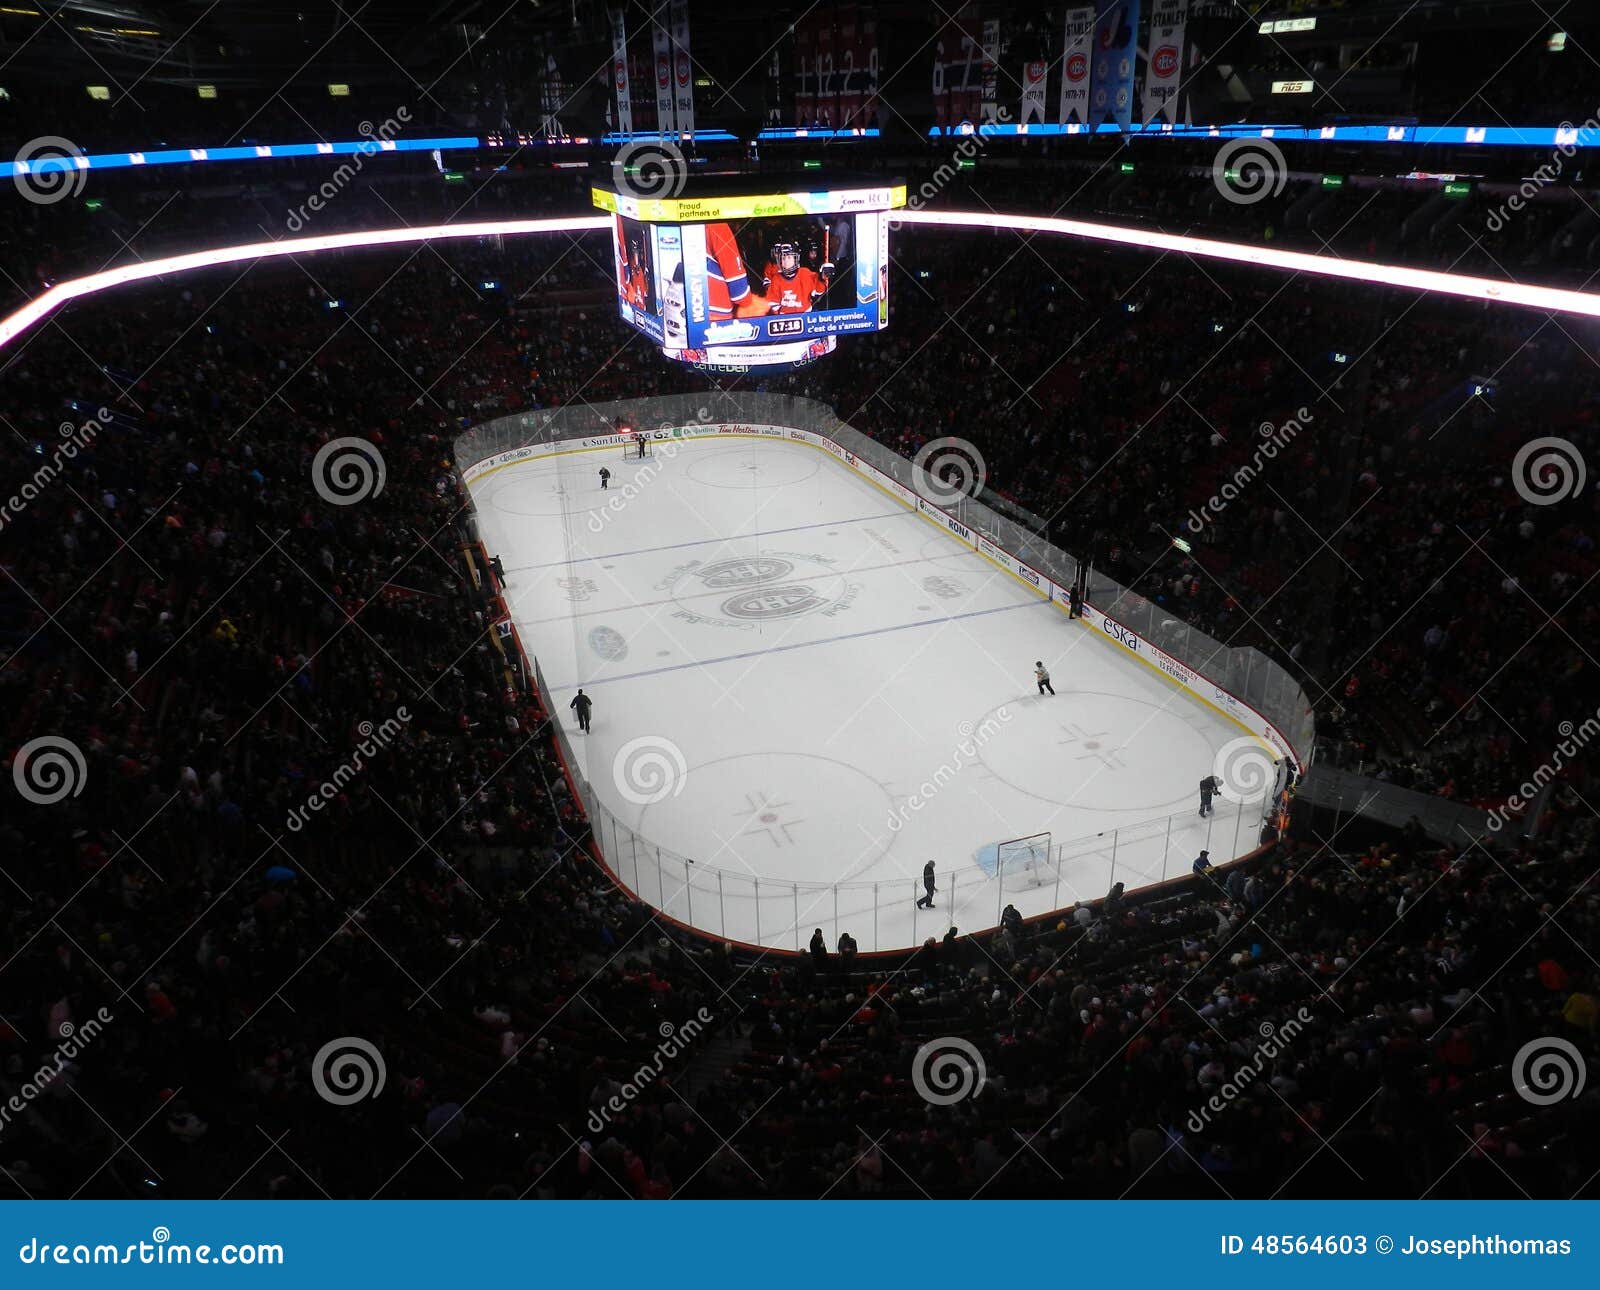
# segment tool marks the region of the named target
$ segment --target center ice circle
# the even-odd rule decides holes
[[[989,772],[1012,787],[1041,800],[1083,811],[1146,812],[1155,817],[1172,813],[1194,798],[1198,780],[1210,771],[1213,747],[1188,719],[1188,709],[1107,693],[1068,691],[1056,696],[1032,696],[1008,706],[1012,718],[983,746],[982,759]]]
[[[829,885],[882,859],[895,838],[886,825],[893,806],[887,790],[867,773],[844,762],[811,754],[774,752],[733,755],[692,766],[683,778],[683,792],[644,807],[637,826],[638,834],[665,849],[690,858],[704,871],[721,871],[726,896],[750,896],[754,880]],[[869,833],[860,826],[862,821],[882,822]],[[696,884],[697,893],[715,881],[701,877]]]

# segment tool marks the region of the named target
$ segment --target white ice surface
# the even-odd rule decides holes
[[[600,804],[594,827],[612,868],[629,888],[680,921],[739,941],[801,949],[820,925],[831,949],[844,929],[866,950],[912,945],[955,924],[964,932],[994,925],[1006,901],[1030,916],[1101,895],[1119,879],[1131,890],[1185,872],[1202,846],[1218,864],[1254,846],[1261,806],[1218,799],[1214,817],[1198,818],[1196,785],[1240,728],[820,450],[780,439],[691,440],[641,463],[612,448],[530,460],[489,473],[472,485],[483,541],[505,566],[508,603],[526,648],[537,657],[582,776]],[[996,880],[974,861],[983,845],[1040,831],[1053,834],[1060,879],[1037,887]],[[915,911],[923,864],[932,858],[940,876],[935,910]],[[580,684],[594,699],[593,731],[583,735],[567,705]],[[1057,695],[1036,694],[1034,660],[1047,663]],[[612,470],[611,491],[599,490],[600,466]]]

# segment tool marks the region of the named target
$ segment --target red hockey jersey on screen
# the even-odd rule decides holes
[[[712,322],[733,318],[733,306],[751,295],[747,272],[735,237],[728,223],[719,222],[706,225],[707,288],[709,317]]]
[[[798,269],[793,278],[786,279],[780,273],[775,263],[769,263],[764,271],[764,291],[772,304],[776,304],[778,313],[789,314],[809,311],[828,288],[826,280],[814,270],[803,266]]]

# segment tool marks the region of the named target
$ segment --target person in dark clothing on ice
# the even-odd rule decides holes
[[[922,877],[925,893],[916,903],[917,908],[933,908],[935,889],[935,873],[934,864],[931,860],[925,864]]]
[[[577,692],[569,707],[577,713],[579,725],[582,732],[588,733],[590,729],[592,702],[580,687]]]
[[[1214,814],[1212,800],[1219,787],[1219,783],[1215,775],[1208,775],[1199,782],[1200,804],[1198,815],[1203,816]]]

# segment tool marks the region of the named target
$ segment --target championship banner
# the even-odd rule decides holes
[[[1000,25],[998,19],[985,19],[982,29],[982,92],[981,121],[994,122],[998,120],[998,63],[1000,40]]]
[[[616,103],[616,129],[625,134],[631,134],[633,130],[633,119],[626,34],[625,11],[619,7],[609,11],[613,45],[612,77]]]
[[[1091,50],[1096,15],[1093,6],[1083,6],[1066,10],[1064,52],[1062,70],[1059,121],[1062,125],[1071,122],[1083,123],[1088,121]]]
[[[1043,59],[1034,59],[1024,65],[1022,79],[1023,89],[1019,122],[1024,126],[1034,123],[1044,124],[1045,118],[1046,81],[1049,66]]]
[[[1141,118],[1148,122],[1159,117],[1176,124],[1180,83],[1183,71],[1185,26],[1189,5],[1188,0],[1153,0]]]
[[[1096,125],[1109,118],[1114,119],[1122,132],[1130,131],[1132,124],[1137,30],[1140,18],[1141,0],[1099,0],[1094,31],[1089,112],[1089,123]]]
[[[655,61],[655,72],[657,128],[662,135],[674,132],[675,126],[672,57],[669,32],[660,17],[659,8],[652,18],[652,30]]]
[[[559,120],[559,114],[566,101],[561,74],[555,56],[547,52],[545,56],[545,73],[541,88],[541,130],[547,141],[565,137],[566,132]]]
[[[692,136],[695,126],[695,116],[693,94],[693,67],[690,51],[690,33],[688,9],[688,0],[672,0],[670,12],[670,26],[673,61],[676,126],[680,134]]]

